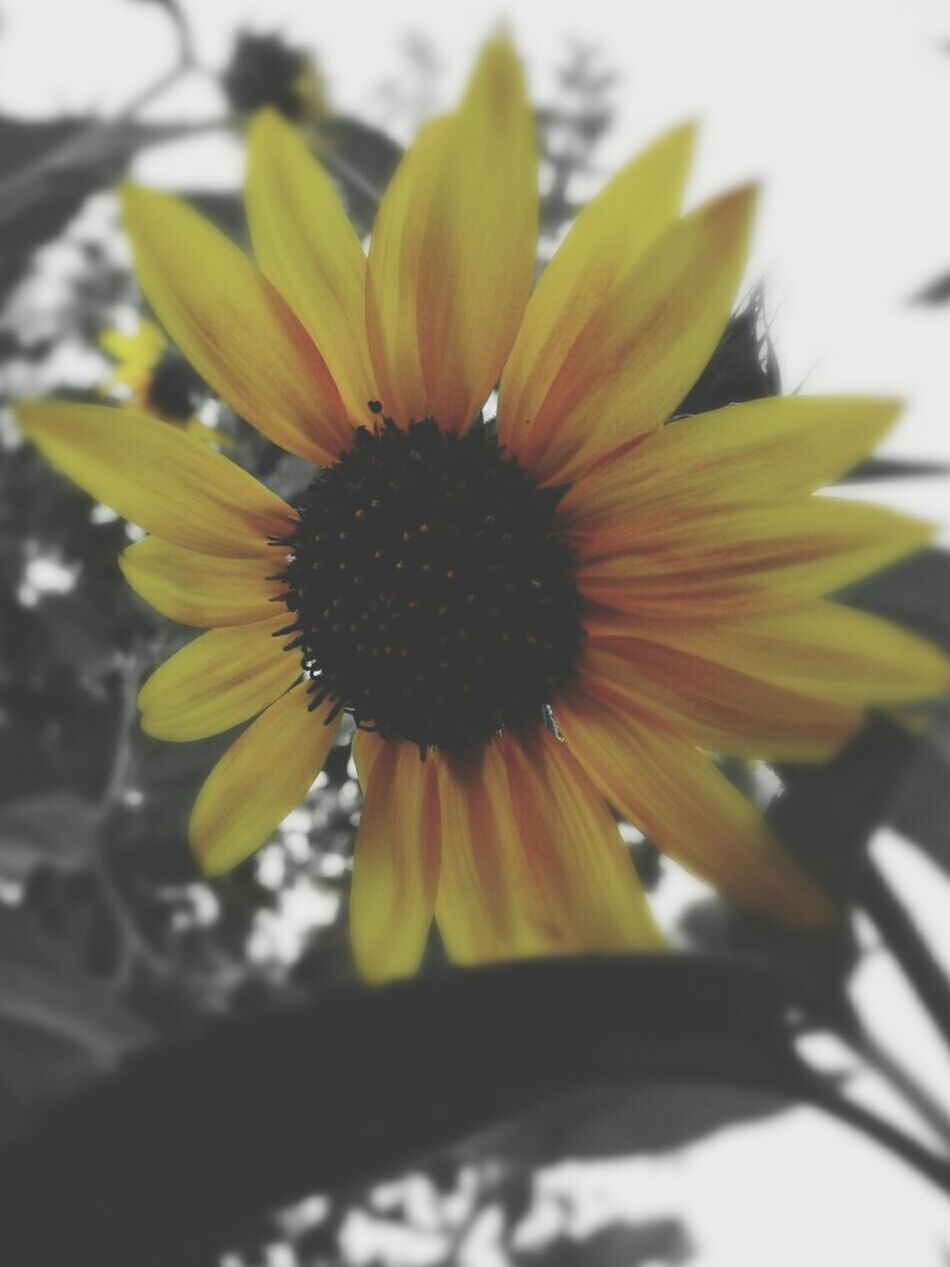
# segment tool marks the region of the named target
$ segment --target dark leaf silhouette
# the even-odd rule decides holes
[[[742,309],[732,317],[708,364],[691,390],[674,412],[673,418],[714,410],[729,404],[743,402],[777,394],[780,390],[780,373],[777,359],[765,326],[763,298],[760,290],[755,290]]]
[[[130,1058],[122,1072],[62,1106],[0,1157],[0,1187],[8,1203],[5,1238],[20,1267],[53,1267],[69,1254],[109,1267],[197,1262],[235,1241],[261,1212],[311,1191],[366,1181],[473,1130],[603,1080],[736,1084],[793,1097],[814,1097],[837,1112],[842,1108],[799,1064],[788,1041],[788,1008],[808,1005],[793,977],[752,964],[679,956],[645,955],[519,963],[416,979],[384,988],[331,991],[314,1002],[220,1022],[203,1035]],[[949,1181],[941,1164],[908,1143],[902,1153],[941,1184]],[[35,1218],[37,1194],[58,1212],[55,1220]],[[848,1121],[867,1126],[867,1115],[841,1110]]]
[[[841,478],[841,483],[871,482],[881,480],[944,476],[950,472],[950,466],[938,461],[872,457],[864,461]]]
[[[863,733],[832,761],[819,765],[779,766],[785,786],[769,807],[768,818],[796,855],[816,874],[832,894],[845,904],[852,899],[860,880],[867,844],[876,827],[887,821],[919,752],[920,741],[900,726],[883,717],[875,717]]]
[[[126,1010],[107,988],[90,977],[26,912],[0,908],[0,1111],[6,1098],[14,1118],[0,1121],[0,1139],[8,1135],[41,1107],[93,1077],[109,1072],[121,1057],[148,1040],[150,1033],[147,1024]]]
[[[101,120],[91,117],[63,117],[40,122],[0,115],[0,303],[25,274],[34,251],[61,232],[89,195],[117,180],[131,157],[145,146],[179,137],[201,129],[201,124],[144,124],[133,119]]]
[[[95,843],[101,817],[99,807],[74,793],[62,789],[24,798],[0,806],[0,877],[8,881],[21,882],[38,866],[50,866],[68,871],[87,867]]]
[[[950,552],[930,547],[848,589],[840,596],[850,604],[903,625],[950,649]]]
[[[941,274],[924,286],[911,297],[911,303],[919,305],[934,306],[940,306],[950,302],[950,271]]]
[[[349,212],[361,233],[366,234],[371,230],[380,197],[385,190],[402,155],[402,147],[378,129],[347,116],[332,116],[314,125],[312,131],[314,150],[340,187]]]

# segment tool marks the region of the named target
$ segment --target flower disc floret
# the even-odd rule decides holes
[[[283,576],[305,669],[311,674],[314,704],[330,698],[353,713],[359,725],[421,745],[456,752],[486,741],[495,733],[540,719],[544,706],[571,675],[581,647],[580,601],[573,580],[573,554],[558,525],[557,504],[563,490],[540,489],[481,425],[462,435],[445,434],[431,417],[401,430],[389,420],[355,433],[353,447],[316,476],[300,508],[299,524],[287,542],[292,557]]]

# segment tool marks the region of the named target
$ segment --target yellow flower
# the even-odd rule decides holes
[[[228,460],[142,415],[132,420],[104,407],[35,402],[19,407],[22,426],[57,466],[152,535],[125,551],[121,567],[132,586],[170,618],[211,628],[159,668],[141,690],[142,726],[163,740],[194,740],[256,718],[210,773],[191,815],[191,843],[208,873],[224,872],[257,848],[304,795],[327,756],[342,709],[356,718],[355,756],[365,798],[356,847],[350,914],[356,963],[371,980],[415,971],[434,916],[449,956],[464,963],[514,956],[656,946],[661,940],[607,802],[728,897],[792,924],[819,925],[834,916],[825,898],[786,855],[756,811],[703,754],[814,761],[831,755],[860,728],[866,707],[936,695],[949,682],[945,657],[908,633],[824,597],[921,546],[926,526],[873,506],[811,495],[870,451],[897,413],[893,402],[856,398],[767,399],[664,425],[708,361],[727,320],[744,267],[754,194],[743,187],[681,215],[693,132],[679,127],[629,163],[585,210],[532,291],[538,213],[534,130],[517,60],[504,38],[484,49],[459,109],[424,128],[383,197],[367,260],[329,181],[293,128],[269,111],[251,126],[247,206],[257,264],[180,201],[135,187],[123,195],[139,280],[154,310],[205,381],[273,441],[322,467],[296,509]],[[497,420],[487,427],[478,416],[500,378]]]
[[[194,413],[204,387],[200,379],[182,355],[173,348],[156,324],[141,317],[135,330],[129,333],[115,328],[102,331],[99,340],[103,350],[117,363],[102,386],[106,393],[118,387],[134,403],[165,422],[181,428],[195,437],[219,447],[229,447],[232,441],[223,433],[202,423]]]
[[[320,121],[328,116],[329,110],[324,80],[312,56],[306,50],[289,45],[278,35],[243,31],[239,33],[228,65],[222,75],[222,86],[229,102],[234,109],[246,115],[271,105],[292,122],[307,124]]]

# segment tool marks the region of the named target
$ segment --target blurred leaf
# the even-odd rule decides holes
[[[776,394],[780,391],[781,383],[778,362],[765,325],[762,291],[757,289],[753,292],[745,306],[731,318],[721,339],[708,364],[691,390],[673,414],[674,419]]]
[[[22,798],[0,806],[0,877],[17,882],[23,881],[35,867],[43,865],[65,870],[77,870],[87,867],[96,844],[101,819],[99,806],[71,792],[59,790]]]
[[[575,1226],[530,1249],[519,1248],[509,1252],[516,1267],[680,1267],[694,1260],[694,1246],[683,1223],[678,1218],[643,1218],[633,1222],[615,1220],[606,1225],[580,1232]]]
[[[788,1041],[787,1010],[805,1001],[793,977],[755,965],[679,955],[634,955],[515,963],[419,978],[382,988],[335,990],[307,1003],[223,1020],[193,1038],[134,1056],[121,1072],[53,1113],[0,1159],[0,1186],[21,1223],[5,1223],[5,1248],[19,1252],[21,1267],[57,1264],[70,1252],[104,1267],[165,1267],[166,1263],[209,1259],[266,1210],[310,1192],[360,1183],[470,1132],[577,1090],[609,1082],[736,1083],[792,1097],[814,1093]],[[58,1217],[38,1225],[21,1207],[40,1189]]]
[[[849,604],[904,625],[944,647],[950,648],[950,552],[930,547],[848,589],[838,596]]]
[[[918,305],[937,306],[950,302],[950,271],[940,275],[927,284],[912,296],[910,302]]]
[[[950,721],[945,708],[938,711],[935,727],[918,745],[906,779],[890,816],[890,824],[898,831],[928,853],[934,861],[950,876]]]
[[[248,237],[243,197],[240,191],[229,192],[215,191],[184,191],[180,195],[233,240],[241,244],[246,244]]]
[[[785,765],[777,767],[785,785],[770,805],[766,816],[795,855],[823,882],[831,894],[847,905],[858,887],[866,848],[875,830],[889,820],[905,782],[921,750],[921,740],[884,717],[874,717],[863,733],[831,761],[820,765]]]
[[[146,146],[191,134],[203,126],[190,123],[144,124],[128,117],[108,122],[91,117],[63,117],[39,122],[0,115],[0,303],[25,274],[34,251],[58,235],[90,194],[116,181],[133,155]]]
[[[313,125],[311,130],[315,152],[338,183],[350,214],[362,236],[371,231],[380,197],[385,190],[402,155],[402,147],[379,130],[347,116],[331,116]]]
[[[97,606],[90,597],[80,591],[75,590],[69,593],[45,595],[37,605],[36,610],[40,622],[47,631],[50,652],[55,659],[71,666],[81,673],[98,677],[115,667],[117,656],[117,632],[114,621],[114,613]]]
[[[873,457],[866,460],[843,476],[838,482],[844,483],[871,482],[880,480],[943,476],[950,473],[950,465],[936,461]]]
[[[149,1026],[131,1013],[106,988],[88,976],[21,909],[0,909],[0,1087],[7,1092],[9,1102],[25,1115],[113,1067],[120,1058],[150,1039]],[[0,1120],[0,1138],[21,1123]]]

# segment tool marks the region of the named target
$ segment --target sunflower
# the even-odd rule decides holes
[[[116,364],[101,386],[105,393],[120,391],[136,405],[164,421],[210,443],[227,447],[230,438],[199,421],[196,412],[208,391],[203,382],[182,354],[172,346],[156,324],[141,317],[132,332],[110,327],[101,333],[99,340],[101,347]]]
[[[221,84],[231,108],[243,115],[249,115],[266,106],[271,106],[289,120],[296,123],[314,122],[326,118],[329,112],[324,82],[314,59],[306,50],[292,46],[278,35],[240,31],[238,35],[228,64],[221,77]]]
[[[933,696],[948,684],[945,657],[909,634],[825,597],[921,546],[929,528],[883,509],[812,494],[860,461],[897,415],[894,402],[860,398],[771,398],[668,422],[709,359],[726,324],[743,271],[755,192],[743,187],[681,214],[693,129],[671,130],[623,169],[585,209],[532,289],[538,219],[535,134],[517,58],[502,36],[486,44],[458,109],[421,130],[382,199],[367,259],[328,179],[294,128],[269,111],[250,127],[247,209],[257,264],[188,207],[163,193],[126,187],[122,201],[140,283],[153,309],[204,380],[270,440],[317,466],[307,493],[294,508],[222,455],[149,418],[94,406],[31,401],[17,411],[26,432],[67,475],[150,533],[120,559],[128,583],[169,618],[210,628],[156,670],[140,692],[143,729],[164,740],[192,741],[254,719],[211,771],[190,817],[190,842],[207,873],[222,873],[253,852],[306,793],[329,752],[342,711],[355,720],[354,756],[364,793],[349,906],[357,967],[372,981],[416,970],[434,918],[448,955],[463,964],[506,957],[657,946],[662,941],[608,804],[729,898],[793,925],[818,926],[834,917],[828,902],[706,753],[808,762],[828,757],[860,729],[867,707]],[[500,381],[496,416],[486,423],[482,411]]]

